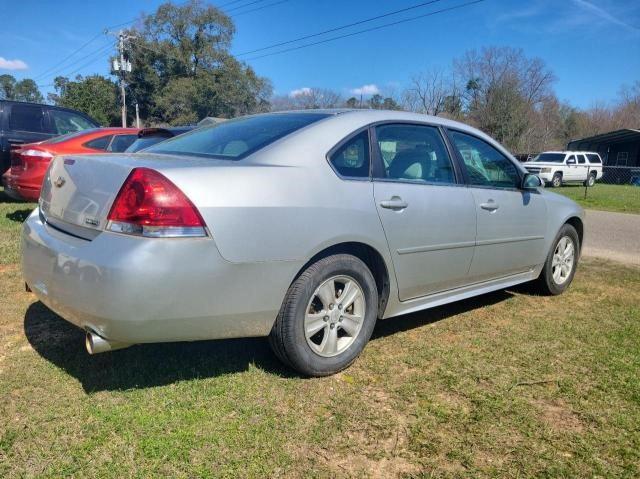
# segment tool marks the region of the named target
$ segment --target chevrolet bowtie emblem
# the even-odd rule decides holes
[[[66,180],[61,176],[60,176],[54,181],[54,185],[59,188],[63,186],[65,184]]]

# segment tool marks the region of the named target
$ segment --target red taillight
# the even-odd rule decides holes
[[[18,150],[12,152],[12,166],[18,166],[22,165],[26,169],[28,165],[32,163],[37,164],[43,162],[50,162],[54,155],[47,151],[40,150],[36,149],[28,149],[24,150]]]
[[[108,229],[116,232],[158,237],[195,236],[206,236],[204,221],[191,201],[169,180],[157,171],[146,168],[134,168],[121,188],[115,199],[108,216]]]

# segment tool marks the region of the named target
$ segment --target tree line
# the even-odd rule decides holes
[[[610,104],[598,103],[587,109],[580,109],[558,99],[553,88],[556,77],[542,59],[527,57],[522,50],[506,47],[491,47],[468,51],[445,69],[427,69],[412,76],[404,88],[366,96],[347,96],[327,88],[303,88],[288,95],[274,95],[270,80],[258,75],[251,67],[235,58],[229,51],[236,27],[230,17],[215,7],[193,0],[185,4],[164,3],[152,14],[143,16],[137,26],[126,31],[125,53],[133,69],[125,75],[129,123],[134,119],[134,104],[138,104],[145,125],[171,125],[192,124],[207,116],[228,118],[251,113],[296,109],[325,108],[362,108],[404,110],[446,117],[474,125],[495,138],[515,153],[531,153],[554,148],[563,148],[569,140],[616,129],[640,127],[640,80],[622,89],[616,101]],[[69,77],[59,76],[54,79],[54,92],[49,94],[47,100],[54,104],[84,111],[103,125],[118,125],[120,121],[120,95],[117,83],[110,78],[99,75]],[[0,75],[0,98],[39,102],[45,100],[32,79],[18,81],[10,75]]]

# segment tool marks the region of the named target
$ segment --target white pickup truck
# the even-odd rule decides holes
[[[542,181],[554,187],[560,187],[563,183],[580,182],[589,187],[593,186],[596,180],[601,178],[603,174],[602,164],[602,160],[599,153],[578,151],[551,151],[541,153],[532,160],[523,165],[529,172],[535,174],[540,177]]]

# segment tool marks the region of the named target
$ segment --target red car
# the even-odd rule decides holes
[[[68,154],[79,154],[113,152],[122,152],[132,144],[138,137],[139,128],[97,128],[70,133],[41,142],[27,144],[11,151],[11,168],[2,176],[2,183],[7,194],[15,199],[30,201],[37,201],[39,197],[42,183],[50,161],[54,156]]]

